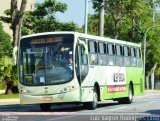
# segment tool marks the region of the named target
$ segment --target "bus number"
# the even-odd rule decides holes
[[[122,73],[114,73],[114,82],[124,82],[125,81],[124,74]]]

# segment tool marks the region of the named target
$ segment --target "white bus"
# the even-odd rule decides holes
[[[134,95],[141,95],[144,91],[144,87],[143,70],[141,52],[141,44],[134,43],[118,40],[95,36],[74,32],[48,32],[46,33],[42,33],[25,36],[20,40],[19,49],[19,59],[18,63],[19,69],[19,81],[20,103],[23,104],[39,104],[41,109],[45,111],[51,109],[51,104],[68,103],[83,103],[87,108],[92,109],[96,109],[98,101],[108,100],[115,100],[121,103],[131,103]]]

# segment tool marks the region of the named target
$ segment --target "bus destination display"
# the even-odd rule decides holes
[[[36,44],[45,44],[54,43],[58,43],[63,41],[62,38],[63,37],[55,37],[53,38],[49,37],[47,38],[34,38],[32,39],[30,44],[33,44],[31,45]]]

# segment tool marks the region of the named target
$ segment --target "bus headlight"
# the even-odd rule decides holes
[[[20,89],[20,93],[23,94],[30,94],[30,91],[25,89]]]

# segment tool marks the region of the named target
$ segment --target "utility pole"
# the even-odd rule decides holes
[[[87,34],[88,24],[88,0],[85,0],[85,24],[84,33]]]
[[[104,34],[104,7],[105,3],[104,0],[99,0],[100,4],[100,9],[99,22],[99,36],[102,36],[103,38]]]

